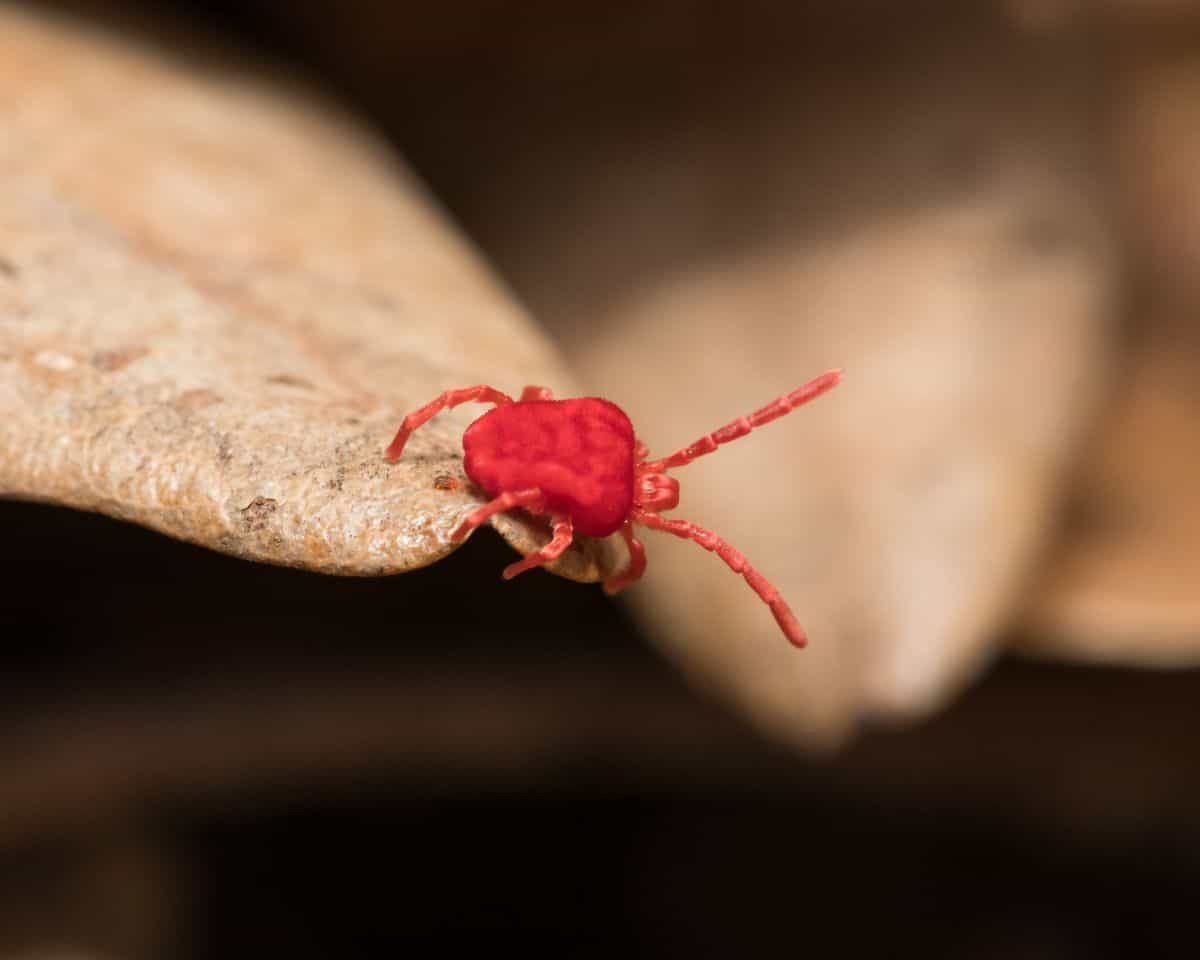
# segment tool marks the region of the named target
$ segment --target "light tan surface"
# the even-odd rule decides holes
[[[393,573],[428,564],[452,549],[448,534],[479,501],[461,475],[460,432],[484,408],[474,404],[442,416],[416,434],[400,464],[387,465],[381,454],[404,413],[450,387],[485,381],[512,392],[531,382],[569,391],[570,379],[544,339],[441,218],[393,155],[307,95],[237,68],[213,51],[186,56],[82,25],[9,6],[0,11],[0,493],[96,510],[246,558],[341,574]],[[563,557],[559,572],[593,580],[623,557],[593,544]],[[508,517],[498,524],[513,544],[528,550],[543,536],[541,529]]]
[[[829,396],[678,472],[682,493],[678,514],[724,534],[782,589],[813,640],[799,655],[782,641],[768,612],[738,578],[701,549],[650,535],[648,588],[633,598],[669,650],[710,683],[732,690],[748,709],[779,733],[807,740],[836,739],[864,716],[905,716],[935,709],[961,688],[996,651],[1005,619],[1045,538],[1081,424],[1095,392],[1103,343],[1103,280],[1089,256],[1065,252],[1052,267],[1007,241],[1024,205],[1047,202],[1038,192],[1013,183],[993,196],[876,225],[829,244],[688,275],[627,304],[598,326],[606,333],[581,356],[587,370],[603,384],[624,383],[653,451],[666,450],[751,409],[827,366],[845,365],[845,381]],[[628,346],[650,321],[673,347],[669,368]],[[802,320],[788,306],[809,305]]]

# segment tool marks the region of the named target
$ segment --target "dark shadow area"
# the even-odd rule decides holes
[[[27,878],[5,895],[75,923],[86,942],[107,943],[107,923],[163,928],[170,955],[202,957],[268,952],[299,958],[370,956],[398,950],[515,947],[549,955],[758,955],[787,942],[858,957],[918,948],[924,956],[1071,957],[1177,956],[1200,867],[1199,780],[1189,740],[1200,677],[1007,663],[936,721],[905,731],[871,734],[841,758],[808,761],[762,741],[719,705],[690,693],[600,591],[539,574],[504,584],[497,575],[509,551],[495,536],[482,535],[438,566],[390,580],[339,580],[245,563],[104,518],[36,505],[5,503],[4,714],[6,876]],[[79,906],[112,895],[115,856],[134,890],[155,890],[120,911]]]
[[[461,796],[435,806],[388,789],[333,807],[210,826],[187,835],[186,845],[213,895],[211,910],[228,925],[208,928],[197,956],[220,956],[248,947],[300,957],[371,956],[381,951],[531,949],[541,956],[762,956],[804,950],[861,956],[1118,958],[1172,956],[1189,939],[1187,913],[1199,850],[1171,835],[1082,841],[1005,818],[904,809],[891,800],[821,789],[761,793],[679,790],[646,795],[601,788],[584,792]]]

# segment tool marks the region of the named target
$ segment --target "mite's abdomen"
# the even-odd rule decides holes
[[[559,401],[524,401],[497,407],[476,420],[463,435],[464,466],[468,476],[491,496],[538,486],[546,497],[546,512],[571,516],[577,532],[589,536],[605,536],[619,528],[631,509],[634,489],[634,430],[628,417],[614,403],[598,398],[581,398]]]

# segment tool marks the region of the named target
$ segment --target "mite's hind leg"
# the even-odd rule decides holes
[[[805,633],[788,605],[774,585],[749,563],[743,554],[718,535],[689,521],[662,517],[649,511],[637,511],[634,516],[637,521],[649,527],[667,532],[683,539],[688,539],[715,553],[735,572],[741,575],[747,583],[770,609],[783,633],[794,646],[803,647],[808,642]]]
[[[398,460],[412,432],[443,409],[452,408],[463,403],[474,401],[503,405],[513,402],[510,396],[487,385],[477,385],[447,391],[432,401],[405,417],[393,440],[385,452],[385,458],[390,461]]]
[[[573,538],[573,523],[569,517],[555,517],[553,537],[545,546],[528,554],[521,560],[507,566],[502,573],[503,578],[508,580],[528,570],[557,559],[569,546]]]
[[[627,519],[619,530],[628,545],[630,556],[630,562],[625,571],[605,580],[603,584],[604,591],[609,595],[613,595],[641,578],[646,568],[645,551],[643,545],[634,534],[632,521]]]

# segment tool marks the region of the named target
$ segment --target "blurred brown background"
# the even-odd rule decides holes
[[[595,590],[539,574],[501,583],[509,548],[487,535],[437,565],[391,580],[340,580],[244,563],[92,515],[6,501],[4,776],[0,788],[0,957],[372,956],[402,949],[525,949],[581,956],[764,953],[769,950],[997,957],[1176,956],[1187,952],[1200,869],[1200,772],[1192,737],[1200,713],[1197,484],[1200,342],[1194,321],[1200,216],[1200,17],[1188,4],[1100,2],[766,4],[443,3],[433,10],[365,1],[122,5],[116,26],[182,56],[195,36],[216,34],[293,71],[385,133],[593,387],[620,398],[656,448],[682,442],[828,366],[846,365],[848,381],[788,436],[781,426],[684,481],[686,515],[730,535],[767,571],[780,571],[817,644],[804,654],[760,649],[769,619],[750,594],[696,548],[648,542],[653,577],[628,611]],[[682,675],[652,651],[652,636],[688,668]],[[746,543],[784,516],[787,535]],[[114,6],[70,8],[108,23]]]

